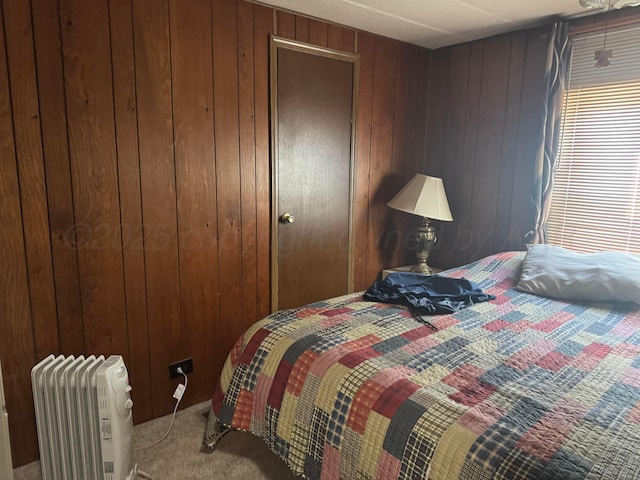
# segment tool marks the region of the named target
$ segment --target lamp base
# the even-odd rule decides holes
[[[424,263],[419,263],[415,265],[414,265],[411,270],[414,273],[416,273],[424,275],[432,275],[433,273],[433,269],[428,264]]]
[[[424,217],[420,223],[416,228],[416,242],[417,240],[416,256],[417,264],[412,269],[413,272],[427,275],[432,275],[433,270],[427,263],[430,253],[437,241],[436,230],[431,226],[428,218]]]

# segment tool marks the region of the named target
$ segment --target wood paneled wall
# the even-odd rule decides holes
[[[362,54],[356,141],[356,288],[365,288],[383,267],[402,263],[402,239],[407,219],[384,204],[421,165],[424,155],[430,52],[402,43],[237,0],[2,0],[0,11],[0,211],[0,300],[0,356],[4,373],[14,462],[18,466],[38,457],[29,375],[30,367],[50,353],[124,355],[131,375],[137,423],[171,411],[175,381],[168,380],[168,363],[193,356],[195,367],[184,403],[193,403],[209,398],[228,350],[246,327],[269,312],[269,251],[270,199],[268,41],[270,33]]]
[[[544,27],[507,34],[436,50],[432,54],[425,172],[443,178],[454,221],[441,223],[440,246],[433,255],[433,265],[446,268],[467,263],[499,251],[524,249],[526,233],[535,225],[535,214],[532,201],[536,152],[542,129],[544,76],[549,28]]]
[[[444,48],[433,51],[430,78],[427,144],[424,172],[443,178],[454,221],[441,223],[440,247],[433,253],[431,264],[445,268],[461,265],[499,251],[525,249],[525,236],[535,227],[535,212],[532,201],[534,184],[535,158],[543,126],[543,104],[544,73],[550,26],[546,26],[507,34]],[[570,23],[575,27],[594,25],[601,29],[620,20],[638,18],[640,6],[577,18]]]

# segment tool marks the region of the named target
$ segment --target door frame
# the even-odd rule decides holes
[[[278,221],[279,217],[278,200],[278,165],[279,161],[278,140],[278,50],[285,49],[342,61],[353,63],[350,161],[349,196],[349,214],[347,286],[347,292],[351,293],[354,289],[355,246],[354,209],[356,168],[355,155],[356,125],[358,98],[358,90],[360,74],[360,54],[337,50],[308,44],[276,36],[270,34],[270,100],[271,112],[270,116],[271,130],[271,312],[278,311],[279,287],[279,260]]]

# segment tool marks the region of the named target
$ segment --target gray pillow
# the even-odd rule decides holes
[[[523,261],[521,275],[516,288],[521,291],[538,295],[571,300],[606,301],[611,300],[640,303],[640,258],[634,255],[621,252],[602,252],[587,254],[578,253],[559,247],[548,245],[535,245],[530,247]]]

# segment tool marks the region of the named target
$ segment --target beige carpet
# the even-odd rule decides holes
[[[153,476],[155,480],[189,480],[212,479],[243,480],[287,480],[298,479],[278,457],[272,453],[262,440],[248,433],[240,432],[232,432],[223,437],[214,451],[209,453],[201,453],[201,442],[206,422],[205,415],[209,407],[209,402],[204,402],[178,412],[174,426],[170,435],[163,443],[149,449],[136,451],[135,456],[139,469]],[[134,446],[138,446],[151,444],[161,438],[168,427],[170,420],[169,416],[138,425],[134,429]],[[42,480],[38,461],[14,470],[14,480]]]

